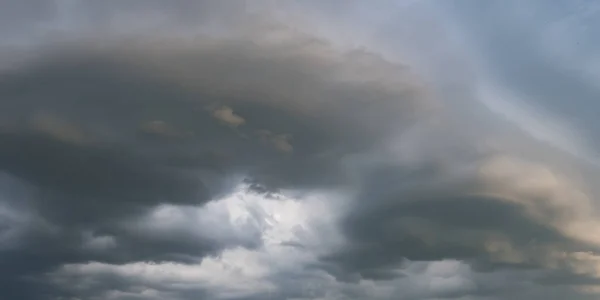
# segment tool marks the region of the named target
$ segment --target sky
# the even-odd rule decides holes
[[[598,299],[600,292],[600,187],[600,123],[595,116],[600,109],[599,3],[587,0],[394,0],[170,1],[0,0],[0,299],[47,300],[247,300],[262,299],[477,300]]]

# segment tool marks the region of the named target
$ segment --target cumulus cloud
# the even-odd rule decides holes
[[[0,298],[31,299],[308,299],[544,299],[598,296],[600,232],[592,183],[597,171],[583,168],[578,158],[546,146],[491,115],[475,118],[462,109],[412,69],[369,48],[340,46],[325,36],[303,29],[297,18],[281,18],[280,6],[263,2],[251,8],[242,5],[212,4],[208,1],[181,1],[175,10],[153,1],[135,7],[148,9],[136,16],[159,16],[160,31],[143,24],[124,23],[133,13],[130,6],[113,3],[88,5],[75,0],[68,15],[87,20],[85,28],[66,30],[53,42],[29,34],[28,57],[13,61],[15,45],[0,48],[6,65],[0,75],[0,213]],[[201,9],[198,21],[183,11]],[[269,8],[256,15],[248,10]]]

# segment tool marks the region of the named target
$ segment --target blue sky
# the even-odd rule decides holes
[[[550,131],[555,127],[569,127],[562,133],[558,130],[551,134],[558,135],[553,139],[561,147],[569,148],[573,145],[565,145],[573,136],[581,135],[585,142],[577,147],[590,147],[577,150],[589,159],[597,159],[600,136],[600,123],[597,116],[600,109],[598,75],[600,71],[599,40],[600,21],[597,2],[590,1],[436,1],[452,23],[456,24],[466,41],[465,46],[466,55],[472,55],[479,73],[506,93],[506,101],[513,101],[517,107],[521,101],[524,105],[524,117],[546,123]],[[522,120],[523,126],[527,127],[528,120]]]

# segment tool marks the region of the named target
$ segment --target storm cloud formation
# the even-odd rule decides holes
[[[168,7],[155,0],[130,6],[112,1],[56,3],[42,13],[32,0],[30,6],[12,3],[17,25],[33,15],[45,14],[17,29],[0,32],[8,38],[1,48],[0,115],[0,299],[426,299],[592,299],[597,296],[600,277],[600,232],[594,183],[599,173],[579,153],[570,152],[489,111],[464,72],[457,69],[454,78],[443,79],[446,70],[428,78],[428,65],[399,60],[370,48],[343,45],[326,33],[319,34],[306,16],[315,11],[328,11],[329,5],[258,2],[253,6],[225,1],[179,1]],[[39,25],[51,29],[41,39]]]

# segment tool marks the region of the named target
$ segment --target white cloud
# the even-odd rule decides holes
[[[162,205],[134,225],[136,230],[158,235],[167,235],[174,230],[188,230],[191,237],[223,239],[234,234],[243,239],[243,234],[253,230],[260,230],[264,245],[257,249],[249,249],[241,247],[225,250],[216,256],[205,257],[197,264],[136,262],[121,265],[96,262],[64,265],[50,276],[55,283],[68,285],[66,279],[78,282],[73,286],[83,289],[92,289],[91,285],[81,285],[82,282],[94,282],[93,278],[109,276],[133,282],[137,285],[145,286],[144,293],[106,289],[104,296],[113,299],[123,299],[134,294],[144,299],[152,299],[150,291],[165,289],[175,293],[198,290],[207,291],[217,299],[228,299],[286,292],[278,283],[280,274],[304,273],[303,268],[317,262],[319,252],[337,238],[326,235],[334,230],[319,230],[314,225],[333,226],[333,214],[329,207],[328,198],[323,195],[308,196],[300,201],[280,195],[275,199],[247,192],[247,186],[240,186],[234,193],[220,200],[212,202],[201,208],[179,207],[172,205]],[[316,285],[310,283],[313,275],[318,283],[323,277],[335,285],[332,277],[319,270],[306,272],[299,283],[307,293],[312,293]],[[99,248],[112,245],[110,237],[95,237],[87,235],[86,246]]]

